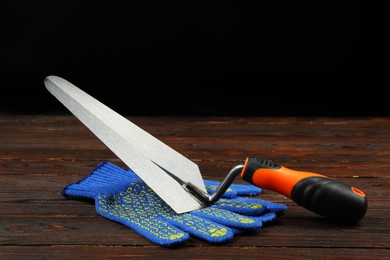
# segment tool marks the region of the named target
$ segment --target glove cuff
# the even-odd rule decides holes
[[[100,194],[113,194],[125,189],[130,186],[132,182],[140,179],[130,170],[126,171],[112,163],[106,161],[101,163],[95,168],[84,178],[66,186],[62,191],[62,194],[66,197],[71,197],[93,199]]]

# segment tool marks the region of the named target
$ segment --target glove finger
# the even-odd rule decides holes
[[[239,197],[232,199],[220,199],[214,204],[218,207],[222,208],[238,213],[248,215],[260,215],[266,212],[271,212],[277,215],[282,215],[287,209],[287,205],[283,204],[260,199],[252,198],[246,198]]]
[[[238,196],[254,196],[259,195],[262,191],[262,189],[258,187],[253,185],[241,184],[231,184],[230,187],[232,189],[236,192]]]
[[[192,213],[183,213],[185,214],[165,216],[164,218],[168,221],[173,225],[189,233],[189,234],[204,240],[210,243],[221,243],[226,242],[232,239],[234,235],[233,231],[230,228],[220,224],[198,216]]]
[[[240,197],[236,197],[238,198],[230,199],[221,199],[217,201],[214,205],[219,208],[231,211],[237,213],[251,216],[254,215],[260,215],[266,212],[267,208],[263,206],[262,200],[255,199],[251,198],[248,199]]]
[[[252,217],[260,221],[264,224],[265,223],[269,223],[273,221],[277,218],[277,215],[274,213],[270,212],[263,215],[259,216],[256,216]]]
[[[227,190],[225,192],[222,197],[223,198],[234,198],[238,196],[253,196],[258,195],[262,192],[261,188],[257,187],[253,185],[239,184],[231,184]],[[213,194],[217,188],[220,184],[220,182],[216,181],[208,180],[204,180],[207,190],[209,194]]]
[[[263,224],[269,223],[275,220],[277,217],[275,213],[267,213],[261,216],[254,216],[251,218],[255,219]],[[248,230],[239,229],[231,228],[234,234],[237,235],[244,232],[247,232]]]
[[[220,183],[221,182],[209,180],[204,180],[205,185],[207,190],[209,194],[213,194],[216,190]],[[224,198],[234,198],[238,196],[236,191],[229,187],[224,193],[222,196]]]
[[[267,210],[269,212],[275,213],[276,215],[280,215],[284,214],[287,209],[287,207],[285,204],[273,202],[265,200],[257,199]]]
[[[262,222],[258,219],[248,216],[243,215],[219,208],[215,206],[204,208],[200,210],[194,211],[191,214],[210,220],[223,225],[237,229],[246,230],[256,230],[261,228]]]
[[[99,214],[108,219],[122,224],[130,228],[154,243],[163,246],[173,246],[189,239],[189,234],[178,228],[166,221],[155,215],[146,213],[146,209],[140,208],[136,210],[123,200],[126,196],[125,192],[121,192],[120,195],[100,195],[95,199],[96,210]]]

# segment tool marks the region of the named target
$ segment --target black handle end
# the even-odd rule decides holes
[[[291,198],[297,203],[307,209],[336,221],[350,224],[354,224],[362,219],[366,213],[368,204],[367,199],[364,193],[358,189],[336,180],[324,177],[316,177],[312,177],[304,178],[295,185],[291,194]]]

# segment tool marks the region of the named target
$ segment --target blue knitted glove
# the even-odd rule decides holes
[[[164,202],[137,176],[130,170],[125,170],[109,162],[103,162],[86,177],[65,187],[62,192],[64,196],[74,198],[81,198],[94,199],[97,213],[108,219],[118,222],[134,230],[156,244],[163,246],[171,246],[182,243],[189,239],[190,235],[203,239],[211,243],[221,243],[231,240],[235,234],[240,232],[260,229],[263,223],[273,221],[278,215],[283,213],[287,208],[284,204],[274,203],[259,199],[239,197],[245,195],[252,196],[261,193],[261,189],[251,185],[232,184],[223,197],[212,206],[187,213],[177,214]],[[206,180],[205,184],[210,194],[220,183]]]

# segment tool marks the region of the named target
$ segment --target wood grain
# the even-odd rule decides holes
[[[389,259],[390,239],[390,118],[382,117],[365,118],[247,117],[128,117],[132,121],[195,162],[200,166],[204,178],[221,180],[234,165],[242,163],[247,155],[261,156],[290,168],[321,173],[338,179],[363,190],[367,195],[369,206],[366,216],[356,225],[350,226],[333,223],[298,206],[285,197],[265,189],[260,198],[283,203],[288,206],[288,211],[275,222],[262,228],[259,232],[237,236],[231,241],[222,245],[213,245],[193,237],[181,246],[170,248],[157,246],[128,228],[105,219],[97,214],[91,201],[65,199],[60,192],[66,185],[83,177],[102,161],[110,161],[122,167],[127,167],[73,116],[0,115],[0,259],[86,259],[139,258],[146,259],[182,257],[188,259],[212,258],[217,259],[235,258],[240,259]],[[235,183],[245,183],[239,177]]]

